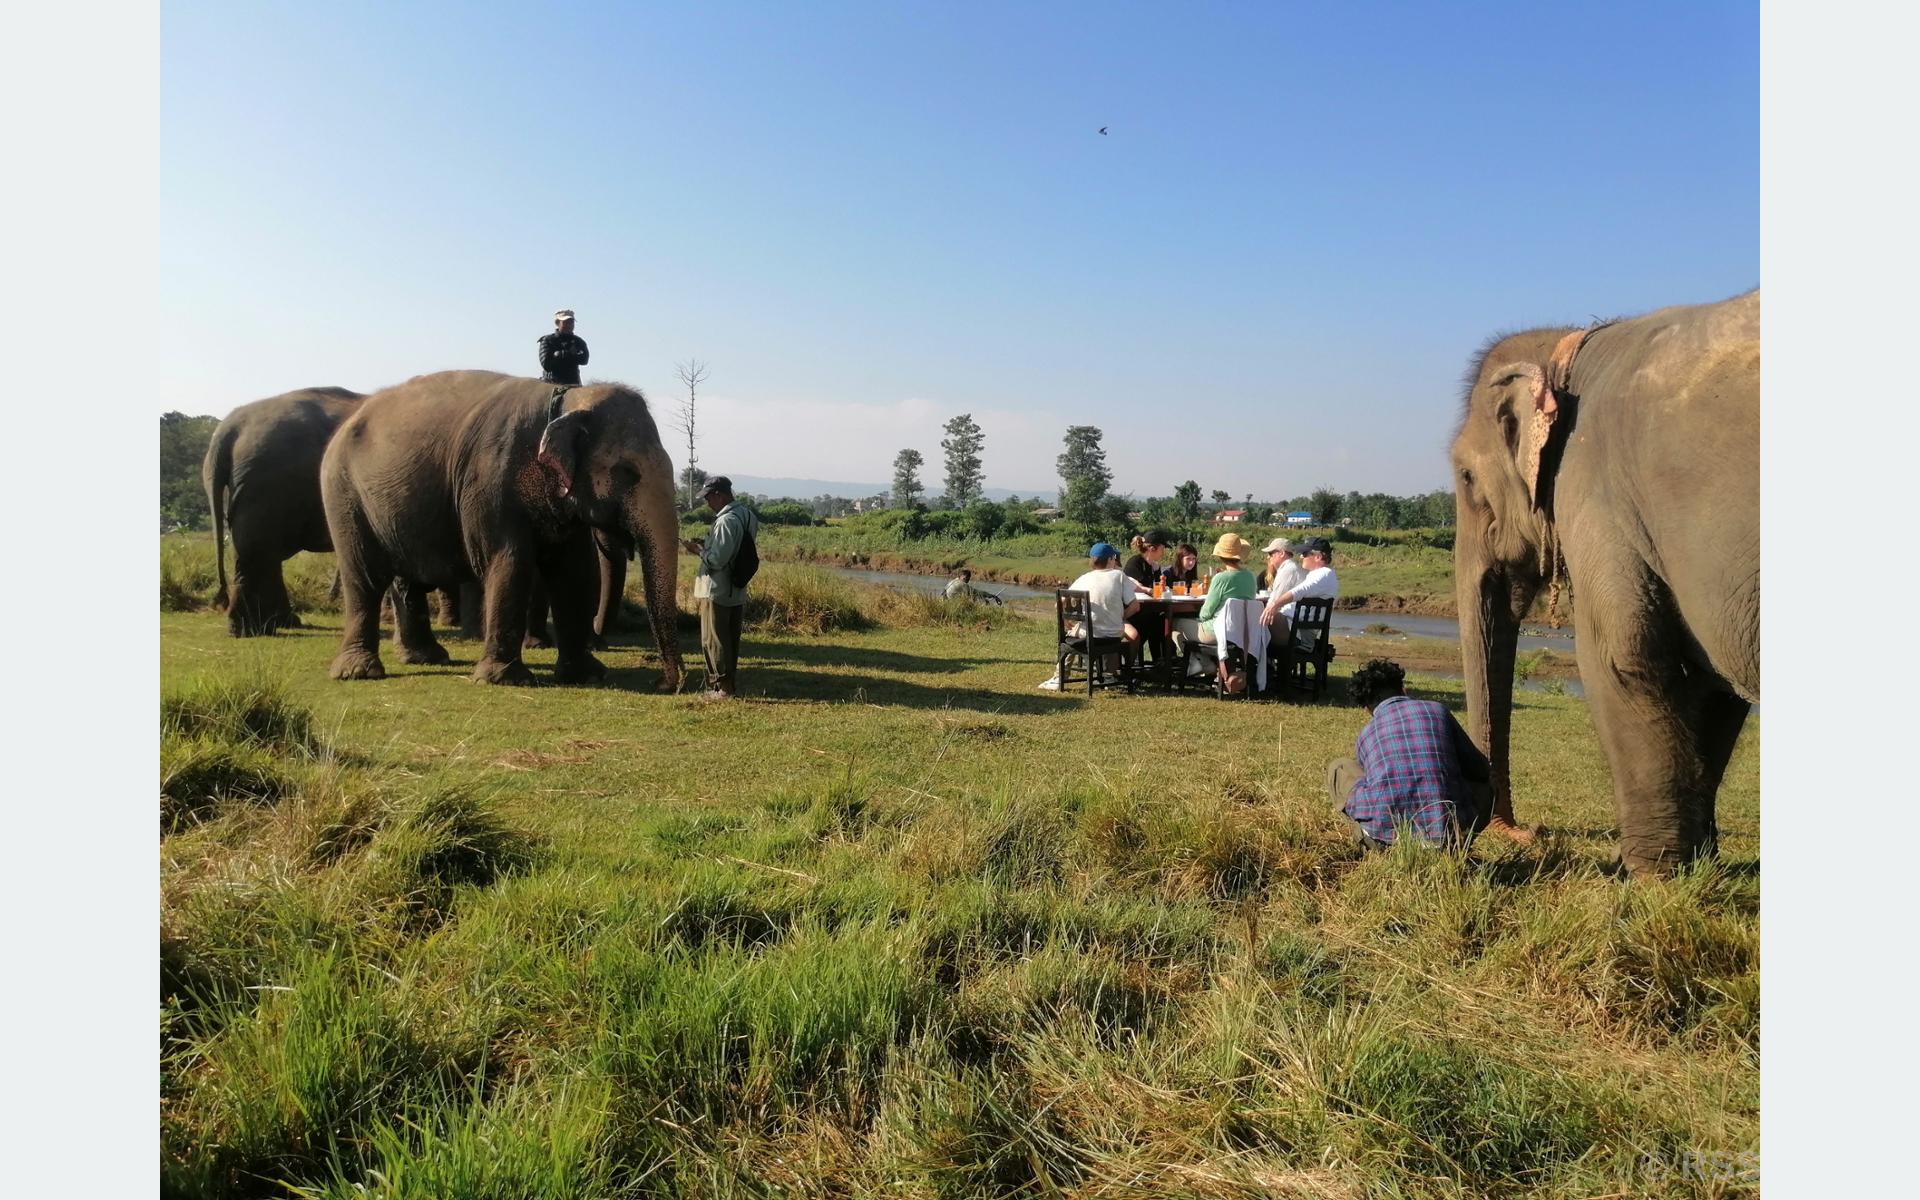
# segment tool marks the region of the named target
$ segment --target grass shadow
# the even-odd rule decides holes
[[[958,656],[949,658],[910,654],[871,647],[794,642],[765,642],[747,645],[751,658],[794,662],[800,664],[858,668],[914,674],[955,674],[979,665],[1001,663],[1007,659]]]
[[[740,698],[751,701],[798,701],[840,703],[865,703],[878,706],[926,709],[963,709],[987,713],[1044,715],[1076,711],[1088,701],[1083,697],[1050,693],[1021,694],[977,688],[939,687],[884,677],[808,671],[774,667],[765,669],[749,662],[742,668]],[[659,671],[640,668],[609,672],[609,683],[634,689],[651,686]]]

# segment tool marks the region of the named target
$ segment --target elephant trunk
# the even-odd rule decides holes
[[[1497,568],[1475,568],[1464,562],[1457,566],[1456,581],[1470,733],[1490,762],[1494,824],[1516,826],[1512,803],[1510,768],[1510,733],[1519,618],[1531,596],[1521,600],[1507,572]]]
[[[644,495],[629,505],[626,517],[627,530],[636,545],[642,571],[649,625],[663,663],[662,691],[678,691],[682,682],[682,664],[677,632],[678,522],[670,482],[655,495]]]

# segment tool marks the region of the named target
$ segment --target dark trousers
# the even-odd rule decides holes
[[[708,674],[707,687],[736,687],[736,671],[745,605],[716,605],[709,598],[698,601],[701,626],[701,644]]]

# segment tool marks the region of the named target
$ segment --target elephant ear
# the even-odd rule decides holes
[[[1501,368],[1496,377],[1505,393],[1495,412],[1515,464],[1527,487],[1534,508],[1541,508],[1544,481],[1542,474],[1545,455],[1561,413],[1559,398],[1540,367],[1529,362],[1517,362]]]
[[[577,482],[580,465],[585,456],[590,426],[589,413],[585,410],[575,410],[561,415],[549,423],[542,434],[535,461],[551,476],[558,494],[562,499],[571,495]]]

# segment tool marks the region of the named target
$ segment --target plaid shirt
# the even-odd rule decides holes
[[[1357,740],[1356,755],[1363,768],[1363,778],[1353,786],[1344,811],[1378,842],[1393,843],[1396,823],[1409,827],[1418,838],[1433,846],[1452,843],[1476,815],[1467,779],[1484,780],[1489,776],[1488,762],[1444,705],[1397,695],[1380,703]]]

